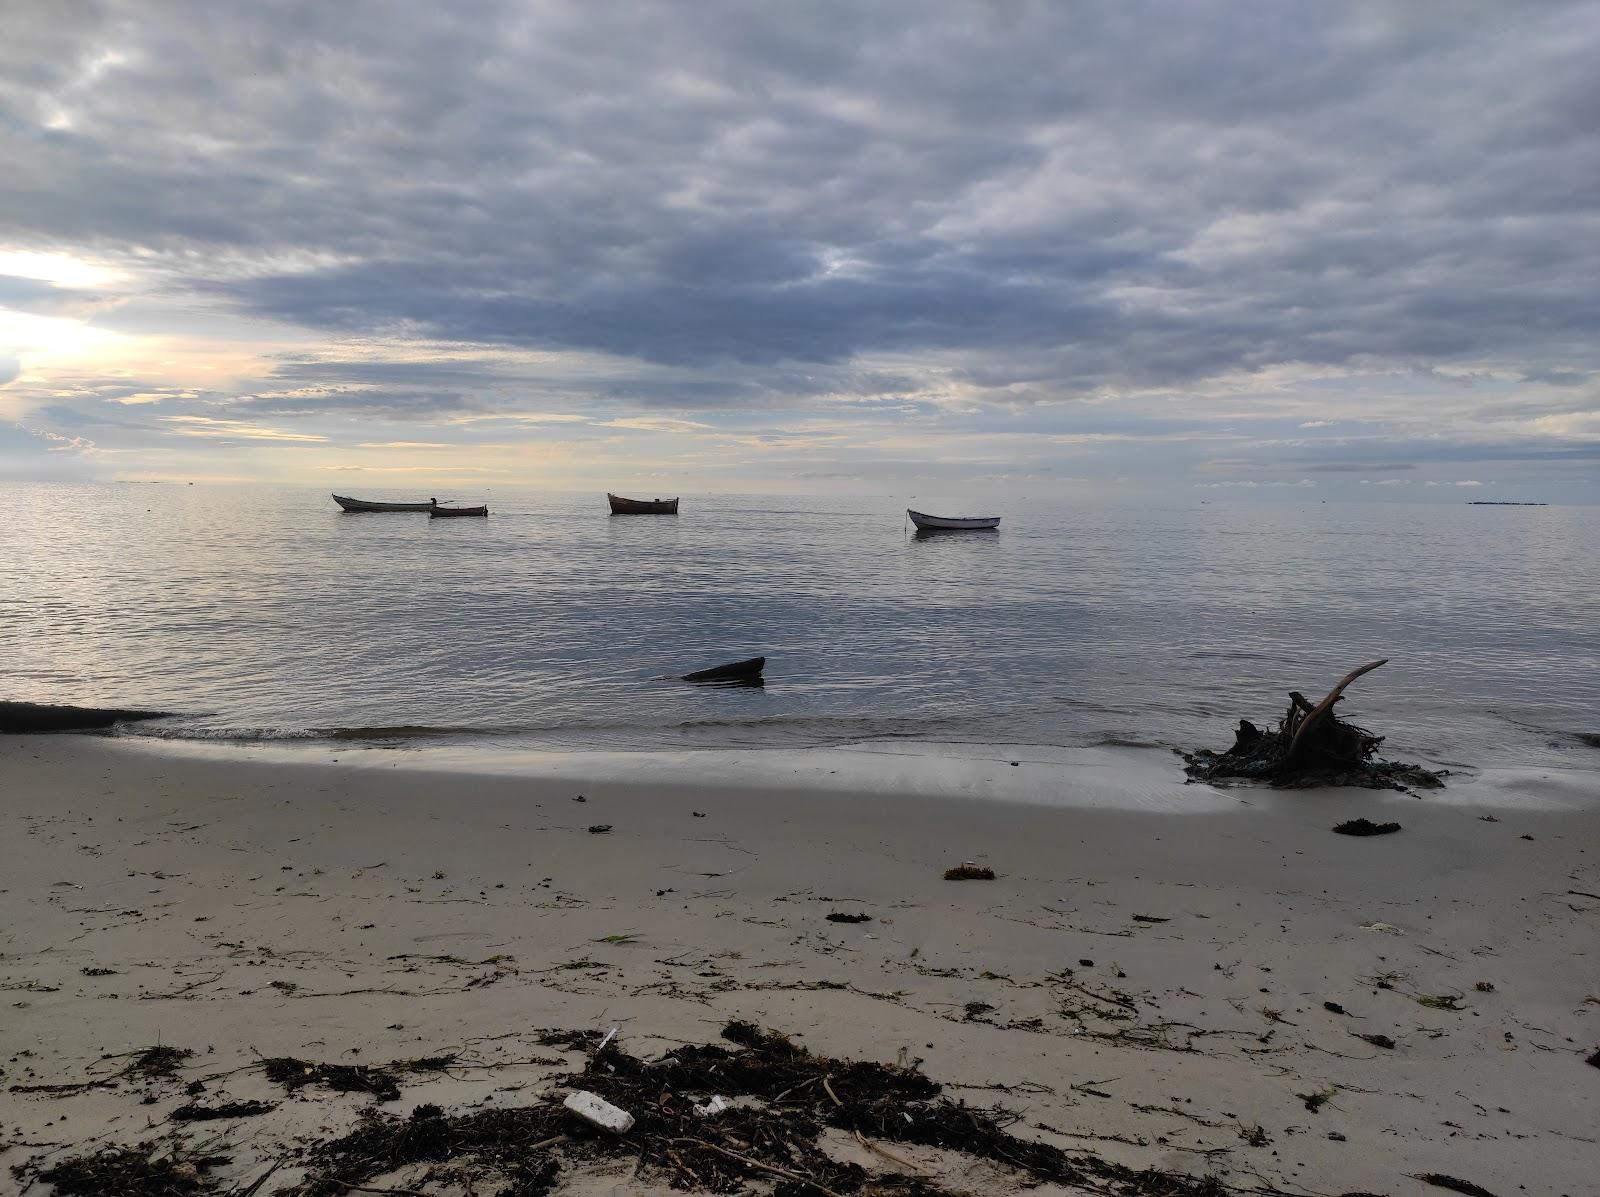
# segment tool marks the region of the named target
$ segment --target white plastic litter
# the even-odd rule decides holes
[[[733,1102],[720,1095],[715,1095],[703,1104],[696,1104],[693,1108],[695,1114],[700,1117],[705,1118],[713,1117],[733,1107]]]
[[[598,1128],[614,1134],[623,1134],[632,1128],[635,1120],[632,1115],[606,1101],[594,1093],[586,1091],[573,1091],[564,1101],[564,1108],[576,1116]]]

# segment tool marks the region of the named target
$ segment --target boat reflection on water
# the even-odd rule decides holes
[[[984,533],[997,538],[999,532],[997,527],[974,529],[918,528],[912,534],[912,539],[918,541],[958,539],[970,538],[976,533]],[[979,536],[978,539],[987,539],[987,536]]]

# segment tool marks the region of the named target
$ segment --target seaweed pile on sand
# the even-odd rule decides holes
[[[1267,731],[1241,719],[1233,746],[1221,753],[1203,749],[1184,756],[1187,775],[1193,780],[1220,783],[1236,780],[1265,782],[1279,787],[1346,786],[1407,791],[1411,787],[1441,787],[1445,774],[1414,765],[1375,758],[1384,738],[1338,717],[1333,710],[1346,688],[1358,678],[1386,663],[1382,658],[1353,669],[1315,706],[1298,691],[1289,692],[1290,706],[1276,728]]]
[[[1079,1185],[1115,1197],[1222,1197],[1227,1192],[1216,1179],[1127,1168],[1091,1154],[1013,1136],[1003,1128],[1010,1116],[941,1098],[941,1085],[915,1070],[880,1063],[836,1060],[814,1055],[780,1034],[736,1020],[721,1032],[732,1045],[681,1046],[654,1060],[639,1060],[608,1039],[595,1047],[582,1070],[558,1079],[556,1091],[534,1106],[449,1115],[434,1105],[419,1106],[405,1119],[374,1114],[352,1133],[313,1148],[294,1197],[337,1197],[412,1164],[433,1164],[435,1178],[499,1184],[502,1197],[533,1197],[556,1192],[563,1172],[578,1163],[631,1160],[638,1172],[688,1192],[733,1193],[754,1182],[772,1185],[773,1197],[946,1197],[948,1192],[882,1143],[931,1145],[1022,1172],[1032,1181]],[[589,1094],[633,1120],[621,1134],[598,1129],[573,1115],[560,1098],[563,1091]],[[831,1129],[851,1137],[894,1169],[876,1174],[827,1154],[820,1140]],[[567,1035],[550,1041],[577,1048],[584,1042]]]
[[[206,1169],[229,1162],[227,1157],[211,1156],[185,1160],[142,1144],[136,1148],[113,1148],[66,1160],[40,1172],[38,1177],[52,1186],[55,1197],[177,1197],[184,1194],[216,1192],[215,1182]]]
[[[373,1094],[379,1102],[395,1101],[400,1099],[399,1074],[410,1072],[444,1071],[456,1060],[454,1054],[395,1062],[385,1066],[357,1066],[320,1064],[289,1057],[279,1057],[262,1060],[262,1067],[267,1079],[282,1086],[292,1093],[305,1086],[314,1085],[341,1092],[365,1092]]]
[[[913,1068],[816,1056],[783,1035],[736,1020],[725,1025],[722,1044],[681,1046],[649,1061],[629,1054],[609,1034],[554,1032],[544,1041],[586,1054],[582,1069],[556,1078],[553,1087],[532,1105],[449,1114],[434,1104],[419,1105],[403,1118],[368,1109],[356,1129],[297,1151],[300,1178],[275,1192],[284,1197],[341,1197],[350,1192],[424,1193],[436,1187],[517,1197],[559,1194],[567,1177],[593,1166],[631,1165],[635,1176],[691,1193],[749,1193],[751,1185],[779,1197],[956,1197],[892,1144],[939,1147],[969,1165],[980,1161],[1016,1173],[1024,1186],[1057,1183],[1111,1197],[1227,1197],[1229,1191],[1216,1178],[1126,1167],[1080,1149],[1068,1150],[1006,1131],[1015,1114],[973,1107],[941,1096],[941,1085]],[[126,1193],[133,1197],[220,1194],[225,1190],[208,1169],[224,1156],[188,1160],[158,1154],[149,1144],[67,1159],[35,1174],[61,1194]],[[880,1165],[872,1171],[829,1153],[825,1136],[835,1145],[852,1141]],[[587,1110],[596,1109],[618,1116],[609,1131]],[[264,1175],[241,1191],[254,1194],[268,1177]],[[207,1151],[228,1150],[212,1140]]]

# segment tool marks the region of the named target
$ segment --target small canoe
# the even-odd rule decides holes
[[[756,657],[682,675],[682,680],[697,682],[746,683],[761,678],[764,667],[765,656]]]
[[[612,514],[678,514],[679,498],[666,499],[640,500],[626,498],[608,493],[607,497]]]
[[[332,498],[345,512],[426,512],[431,510],[436,501],[431,499],[423,502],[391,502],[371,501],[333,494]]]
[[[455,517],[486,517],[489,513],[486,505],[467,507],[442,507],[435,504],[430,510],[430,518]]]
[[[915,526],[920,530],[939,530],[943,531],[966,530],[983,530],[996,529],[1001,521],[1001,516],[967,517],[945,517],[932,515],[908,509],[907,513]]]

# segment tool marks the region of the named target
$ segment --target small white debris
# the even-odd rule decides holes
[[[564,1101],[564,1108],[593,1126],[614,1134],[624,1134],[632,1128],[635,1120],[632,1115],[588,1091],[573,1091]]]
[[[1396,926],[1385,922],[1375,922],[1361,925],[1361,929],[1375,932],[1400,935],[1405,933]]]
[[[733,1103],[727,1098],[716,1094],[703,1104],[697,1104],[693,1106],[694,1113],[698,1116],[704,1118],[713,1117],[733,1107]]]

